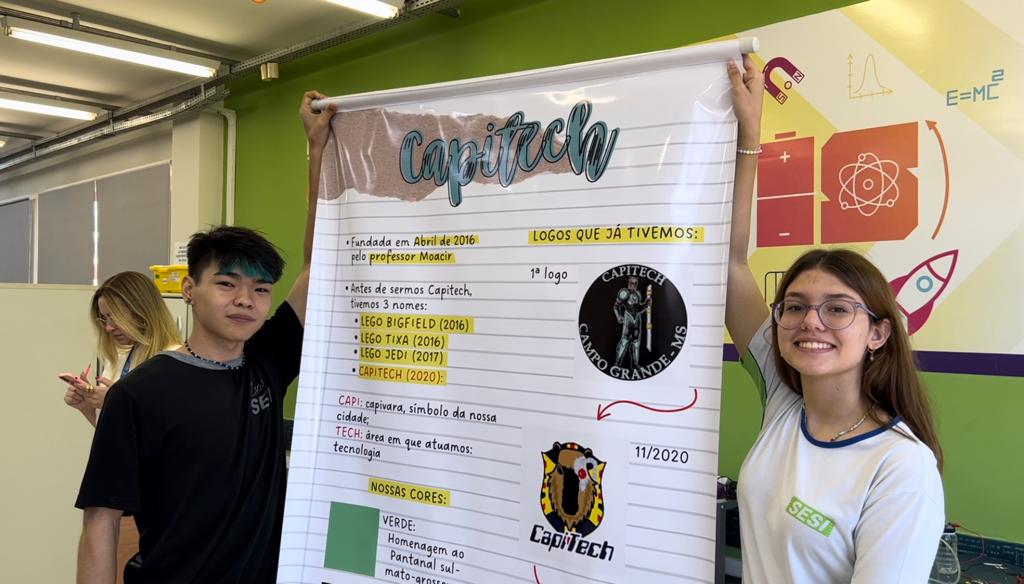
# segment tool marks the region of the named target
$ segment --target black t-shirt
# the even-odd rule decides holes
[[[299,371],[303,329],[293,309],[285,302],[244,347],[244,367],[235,371],[202,367],[165,354],[155,356],[114,385],[108,393],[96,432],[76,507],[108,507],[134,514],[140,527],[141,583],[273,583],[276,577],[285,485],[283,401],[289,383]]]

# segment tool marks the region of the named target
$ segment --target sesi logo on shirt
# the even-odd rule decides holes
[[[815,531],[827,537],[830,535],[836,523],[832,519],[816,510],[795,496],[791,498],[786,510],[786,512]]]
[[[261,379],[253,379],[250,391],[250,414],[257,415],[269,408],[272,400],[269,388]]]

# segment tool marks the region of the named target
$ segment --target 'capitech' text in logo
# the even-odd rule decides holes
[[[534,171],[542,161],[554,164],[567,155],[571,169],[577,175],[585,174],[588,181],[595,182],[602,176],[610,160],[619,132],[618,127],[610,131],[603,121],[596,122],[584,131],[593,109],[590,101],[581,101],[572,108],[567,122],[561,118],[551,121],[542,132],[540,121],[524,121],[525,113],[519,111],[510,116],[503,127],[497,129],[494,123],[487,124],[488,135],[484,138],[482,146],[473,140],[450,139],[438,138],[429,142],[419,156],[419,169],[415,168],[415,149],[424,142],[423,133],[418,130],[408,132],[402,142],[399,157],[401,175],[406,183],[413,184],[430,179],[438,186],[448,185],[450,205],[456,207],[462,203],[462,188],[472,181],[478,169],[484,177],[498,176],[501,185],[507,187],[512,184],[519,169],[528,173]],[[535,147],[534,140],[539,137],[541,142]],[[498,145],[495,154],[495,141]]]
[[[553,549],[559,549],[611,562],[615,548],[606,541],[598,543],[586,540],[581,536],[575,533],[557,533],[546,529],[541,525],[535,523],[529,540],[547,547],[549,552]]]

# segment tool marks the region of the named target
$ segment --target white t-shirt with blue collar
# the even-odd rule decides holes
[[[741,467],[738,484],[744,584],[778,584],[790,582],[801,584],[925,584],[936,555],[944,522],[944,493],[934,454],[899,417],[890,425],[844,440],[825,442],[814,439],[807,430],[802,397],[780,381],[771,350],[770,320],[755,333],[743,364],[762,388],[765,405],[762,429]]]

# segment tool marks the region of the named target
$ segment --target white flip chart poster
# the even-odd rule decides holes
[[[731,42],[480,79],[338,98],[339,108],[323,165],[308,311],[280,557],[279,582],[461,584],[714,582],[717,456],[725,284],[736,131],[725,61],[739,58],[739,42]]]

